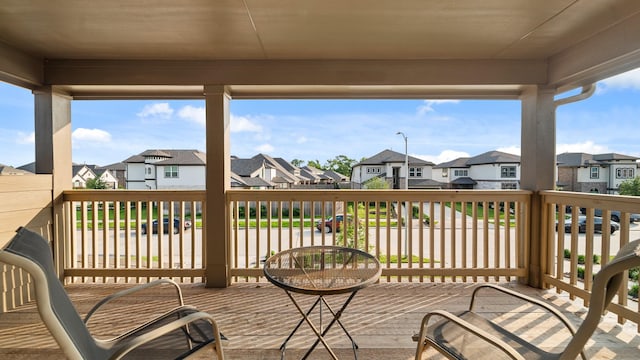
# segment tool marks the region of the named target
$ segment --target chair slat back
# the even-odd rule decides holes
[[[0,252],[0,261],[20,267],[29,273],[33,277],[37,306],[43,321],[68,357],[76,358],[79,352],[81,358],[90,359],[101,358],[105,351],[98,347],[67,294],[62,284],[56,275],[50,245],[42,236],[25,228],[20,228],[15,236]]]

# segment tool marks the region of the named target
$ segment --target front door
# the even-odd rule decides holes
[[[392,188],[395,189],[400,189],[400,167],[393,167],[392,170],[392,183],[393,181]]]

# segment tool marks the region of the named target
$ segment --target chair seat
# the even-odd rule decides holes
[[[434,323],[427,328],[426,337],[430,340],[432,346],[437,347],[459,359],[488,360],[509,359],[511,358],[495,347],[473,334],[445,319]],[[556,359],[560,354],[550,353],[545,351],[533,345],[516,335],[507,331],[487,318],[469,310],[465,311],[454,313],[457,317],[474,325],[505,342],[519,353],[526,359]],[[465,355],[472,354],[472,356]]]

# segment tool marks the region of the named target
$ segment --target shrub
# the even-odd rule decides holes
[[[595,254],[593,256],[593,263],[596,264],[600,264],[601,262],[601,257],[599,255]]]
[[[637,267],[629,269],[629,275],[628,275],[630,279],[637,282],[639,277],[640,271],[640,267]]]
[[[570,259],[571,255],[571,253],[569,249],[564,249],[564,258],[566,259]]]
[[[577,267],[577,274],[578,278],[583,279],[584,279],[585,274],[585,270],[584,267]]]
[[[629,290],[628,294],[634,298],[638,298],[639,289],[639,285],[638,284],[634,284]]]
[[[578,264],[585,264],[585,256],[583,255],[578,255],[578,259],[577,257]]]

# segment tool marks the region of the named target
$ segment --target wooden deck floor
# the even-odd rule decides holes
[[[430,309],[460,310],[468,307],[468,299],[474,284],[466,283],[384,283],[371,286],[359,292],[342,317],[343,323],[354,337],[359,346],[358,359],[413,359],[416,345],[410,338],[417,331],[423,315]],[[295,308],[284,292],[270,284],[262,283],[239,283],[225,289],[208,289],[199,284],[186,284],[182,286],[186,302],[214,315],[222,331],[230,340],[224,343],[226,359],[280,359],[279,346],[300,318]],[[10,360],[37,359],[63,359],[62,355],[53,339],[41,322],[34,303],[7,314],[0,314],[0,359]],[[480,309],[509,327],[516,328],[532,340],[542,344],[550,349],[561,347],[569,335],[539,311],[498,295],[483,296]],[[606,316],[588,345],[587,356],[591,359],[637,359],[640,352],[640,337],[634,324],[618,325],[614,317]],[[109,315],[97,319],[100,326],[91,326],[92,332],[99,336],[108,336],[133,323],[140,322],[152,313],[166,305],[168,291],[147,293],[118,304],[124,312],[117,316],[111,309]],[[80,313],[84,315],[99,299],[128,285],[74,285],[66,287]],[[563,295],[509,283],[503,284],[526,294],[545,299],[567,315],[578,326],[586,310],[578,304],[570,301]],[[286,359],[299,359],[315,338],[304,323],[287,347]],[[329,341],[340,358],[354,358],[350,343],[336,326],[329,334]],[[320,344],[310,359],[329,359],[326,351]],[[313,298],[302,295],[299,302],[309,307]],[[342,300],[342,294],[328,298],[333,303]],[[422,358],[439,359],[435,354],[428,352]]]

